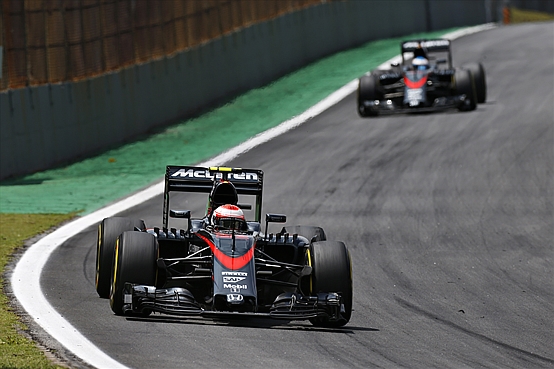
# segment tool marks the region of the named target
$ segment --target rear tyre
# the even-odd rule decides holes
[[[303,236],[311,241],[315,237],[314,241],[326,241],[326,235],[324,231],[321,227],[311,226],[307,226],[299,225],[291,228],[289,233],[293,234],[297,234]]]
[[[351,317],[353,293],[352,288],[352,281],[351,262],[350,255],[346,246],[343,242],[335,241],[323,241],[319,242],[314,242],[310,247],[310,262],[312,267],[311,288],[311,296],[321,292],[326,293],[335,292],[341,295],[341,311],[339,320],[330,321],[328,317],[321,317],[309,319],[314,326],[323,327],[341,327],[348,323]]]
[[[137,284],[152,286],[156,285],[157,269],[158,247],[156,239],[152,234],[134,231],[135,232],[125,232],[120,235],[116,242],[114,258],[114,268],[111,280],[110,299],[110,305],[113,312],[117,315],[124,315],[124,299],[123,295],[124,289],[124,284],[127,282]],[[145,311],[143,315],[147,315],[150,313]]]
[[[377,75],[372,74],[362,76],[359,80],[358,93],[357,95],[358,99],[358,114],[362,117],[371,117],[378,116],[378,111],[369,109],[364,105],[364,101],[371,101],[380,99],[379,94],[377,88]]]
[[[471,72],[468,70],[461,69],[457,69],[455,73],[455,78],[456,88],[457,94],[465,94],[466,98],[458,108],[459,111],[471,111],[476,109],[477,103],[477,97],[476,95],[474,79]]]
[[[475,83],[475,87],[477,99],[477,102],[480,104],[486,102],[487,91],[486,80],[486,76],[484,68],[481,63],[471,63],[464,66],[465,69],[469,70],[473,74],[473,78]]]
[[[126,231],[131,231],[137,228],[144,230],[146,229],[144,221],[140,220],[122,217],[110,217],[103,220],[98,226],[96,262],[96,267],[95,284],[98,295],[102,298],[109,298],[110,290],[110,282],[112,273],[115,244],[116,240],[120,234]]]

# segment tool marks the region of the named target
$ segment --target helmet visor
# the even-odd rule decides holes
[[[221,229],[225,229],[232,230],[230,229],[239,230],[243,230],[245,224],[244,220],[235,218],[218,218],[216,226],[217,226]]]

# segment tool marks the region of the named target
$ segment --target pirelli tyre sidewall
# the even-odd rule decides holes
[[[122,217],[110,217],[103,219],[98,226],[96,262],[95,284],[98,295],[102,298],[109,298],[110,288],[110,283],[113,265],[114,255],[115,243],[119,235],[126,231],[131,231],[137,228],[145,230],[145,223],[141,220]]]
[[[362,76],[359,80],[357,95],[358,105],[358,113],[361,117],[376,116],[378,115],[378,111],[374,110],[368,110],[364,105],[365,101],[380,100],[379,93],[377,87],[377,76],[373,74],[369,74]]]
[[[471,111],[476,109],[477,103],[477,99],[474,79],[471,71],[464,69],[456,69],[455,74],[455,83],[456,93],[459,95],[466,94],[466,99],[458,108],[458,110],[463,111]]]
[[[116,315],[120,315],[124,314],[123,308],[124,302],[124,286],[126,282],[137,284],[152,286],[156,286],[157,268],[156,262],[158,258],[158,246],[157,241],[153,235],[149,233],[136,231],[128,231],[121,234],[116,241],[114,256],[114,267],[111,280],[110,297],[110,305],[112,310]]]
[[[309,320],[313,325],[321,327],[341,327],[348,323],[351,317],[353,296],[352,283],[352,271],[350,254],[345,244],[339,241],[320,241],[311,244],[309,250],[309,263],[312,268],[312,272],[310,284],[310,294],[314,295],[321,292],[326,293],[335,292],[341,294],[341,303],[345,307],[339,320],[335,321],[331,321],[327,318],[318,317]]]
[[[486,76],[484,68],[481,63],[470,63],[463,66],[464,69],[468,70],[472,73],[475,84],[475,87],[477,99],[477,103],[481,104],[486,102],[487,90],[486,80]]]

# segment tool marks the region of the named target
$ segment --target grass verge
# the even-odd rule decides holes
[[[554,14],[552,14],[541,12],[516,8],[512,7],[510,10],[510,18],[511,23],[537,22],[544,21],[550,21],[554,20]]]
[[[14,252],[23,246],[26,240],[41,234],[61,223],[73,218],[74,214],[0,214],[0,280],[3,290],[0,296],[0,368],[27,369],[41,369],[66,368],[59,364],[55,364],[51,358],[50,360],[42,349],[25,334],[28,330],[10,306],[8,298],[4,292],[4,287],[7,282],[4,278],[5,268],[10,261]]]

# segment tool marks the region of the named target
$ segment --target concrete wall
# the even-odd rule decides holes
[[[350,0],[325,3],[229,34],[198,47],[162,59],[131,67],[88,80],[10,90],[0,93],[0,179],[27,174],[67,163],[85,157],[130,140],[157,127],[184,118],[246,90],[263,85],[291,71],[329,54],[359,45],[367,41],[453,27],[480,24],[488,22],[486,5],[490,0]]]

